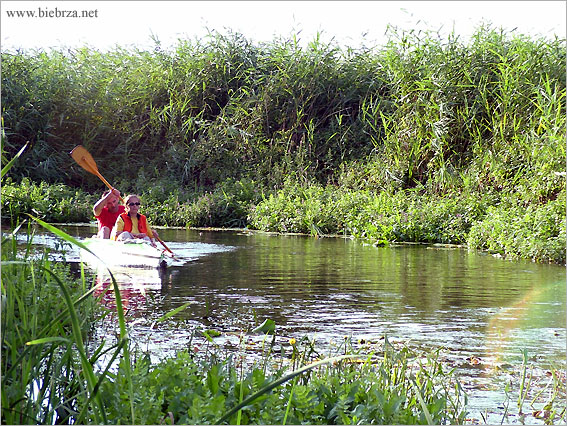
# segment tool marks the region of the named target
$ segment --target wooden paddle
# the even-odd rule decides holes
[[[100,178],[103,183],[111,190],[114,189],[104,177],[100,173],[97,166],[95,161],[92,156],[82,145],[78,145],[69,153],[75,161],[84,169]],[[156,234],[154,236],[163,246],[166,250],[174,256],[174,254],[160,238]],[[125,200],[120,196],[119,197],[123,204]]]

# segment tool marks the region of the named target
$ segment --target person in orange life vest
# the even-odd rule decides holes
[[[132,194],[127,196],[125,200],[126,208],[126,212],[119,215],[112,230],[111,238],[118,241],[134,240],[139,239],[149,242],[153,247],[157,247],[154,240],[155,236],[159,237],[156,231],[151,228],[145,216],[139,213],[140,204],[140,198],[136,195]]]
[[[107,239],[110,238],[111,231],[119,215],[125,211],[125,207],[119,203],[120,192],[116,189],[104,191],[101,199],[97,201],[93,208],[93,212],[96,219],[97,219],[98,229],[97,238]]]

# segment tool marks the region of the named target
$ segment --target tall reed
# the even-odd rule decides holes
[[[28,139],[32,145],[27,155],[34,168],[17,165],[14,176],[99,188],[96,181],[67,160],[67,153],[80,142],[100,161],[106,175],[113,175],[124,188],[144,186],[148,179],[172,180],[179,184],[212,187],[226,179],[247,177],[278,188],[287,174],[306,180],[336,183],[341,166],[361,161],[378,161],[383,171],[378,184],[390,188],[406,188],[426,183],[435,192],[465,181],[481,190],[515,185],[519,177],[563,169],[564,150],[565,41],[530,38],[481,26],[469,42],[452,35],[445,40],[434,33],[405,32],[391,28],[384,46],[346,48],[315,38],[302,48],[296,35],[255,45],[238,33],[212,33],[199,40],[180,40],[176,47],[165,49],[157,42],[154,50],[116,48],[105,52],[89,48],[28,52],[3,52],[2,92],[5,148],[12,156]]]

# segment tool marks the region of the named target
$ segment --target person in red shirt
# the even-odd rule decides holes
[[[97,238],[109,239],[112,229],[115,224],[118,217],[121,213],[125,212],[125,207],[119,203],[120,192],[116,189],[112,189],[112,191],[108,190],[104,192],[102,198],[93,206],[93,212],[97,220],[98,226]]]

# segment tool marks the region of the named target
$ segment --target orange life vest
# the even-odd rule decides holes
[[[144,215],[138,214],[137,213],[138,223],[138,229],[140,233],[144,233],[146,234],[148,233],[146,217]],[[127,213],[122,213],[120,216],[122,217],[124,224],[123,232],[132,232],[133,225],[132,221],[130,217]]]

